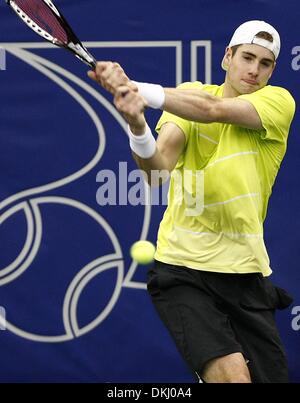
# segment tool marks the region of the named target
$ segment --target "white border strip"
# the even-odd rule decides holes
[[[84,41],[83,44],[88,48],[142,48],[149,47],[156,48],[171,47],[175,48],[176,68],[176,86],[182,83],[182,41],[115,41]],[[11,48],[34,49],[47,49],[56,48],[56,46],[50,43],[44,42],[18,42],[16,43],[0,43],[0,46],[7,49]]]
[[[197,48],[200,47],[204,47],[205,49],[205,84],[211,84],[212,78],[212,50],[211,43],[213,43],[209,40],[200,40],[198,41],[191,41],[191,81],[197,81],[198,77],[198,63]]]

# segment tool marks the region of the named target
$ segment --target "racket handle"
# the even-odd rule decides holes
[[[93,59],[89,64],[89,65],[94,71],[96,68],[97,60],[94,58]]]

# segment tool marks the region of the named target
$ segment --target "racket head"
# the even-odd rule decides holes
[[[57,46],[62,47],[72,52],[78,58],[95,70],[96,64],[96,60],[84,46],[75,34],[67,21],[51,0],[6,0],[7,3],[23,21],[25,23],[35,32],[46,40]]]

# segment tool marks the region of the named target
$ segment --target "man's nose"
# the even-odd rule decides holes
[[[255,62],[253,63],[252,64],[250,68],[249,73],[249,74],[256,77],[259,73],[259,63]]]

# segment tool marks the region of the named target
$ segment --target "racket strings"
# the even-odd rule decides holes
[[[41,0],[14,0],[15,4],[38,26],[48,33],[54,38],[60,42],[64,44],[68,44],[68,36],[66,32],[60,23],[58,19],[53,13],[49,7]]]

